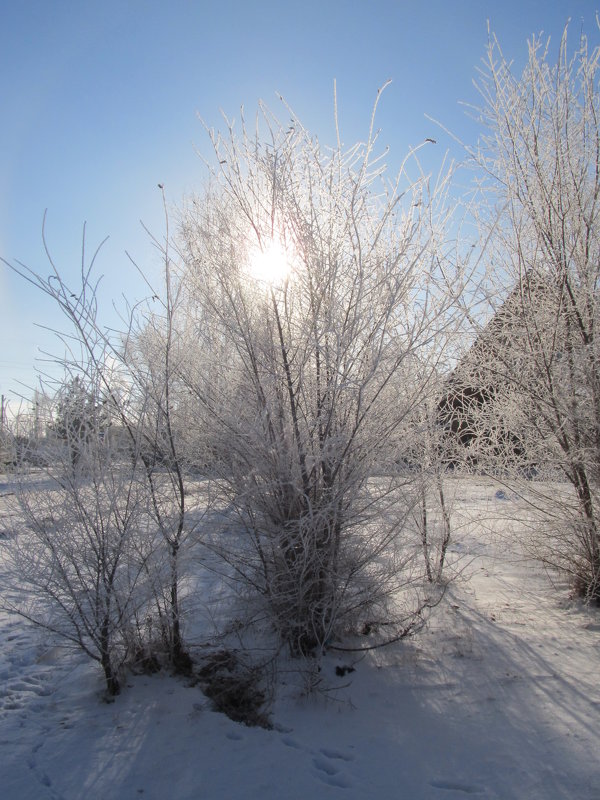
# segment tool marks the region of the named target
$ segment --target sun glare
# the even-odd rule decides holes
[[[284,282],[289,275],[290,271],[290,256],[278,240],[274,240],[262,249],[257,248],[251,253],[249,261],[249,271],[251,276],[257,281],[265,283],[271,286],[276,286]]]

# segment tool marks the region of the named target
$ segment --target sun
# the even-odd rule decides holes
[[[290,255],[278,239],[274,239],[261,248],[255,247],[249,256],[249,272],[253,279],[272,287],[283,284],[290,275]]]

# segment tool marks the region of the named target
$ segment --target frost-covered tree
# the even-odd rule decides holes
[[[86,387],[81,377],[77,375],[67,382],[59,389],[54,420],[50,425],[50,430],[57,438],[65,443],[70,455],[72,468],[77,469],[86,453],[91,448],[95,447],[102,438],[106,435],[110,422],[106,401],[97,395],[93,387]]]
[[[487,130],[474,157],[482,172],[481,196],[485,198],[481,220],[496,288],[504,287],[505,302],[478,342],[476,353],[464,371],[487,388],[489,397],[479,404],[485,426],[492,432],[504,431],[508,436],[498,437],[497,449],[549,474],[566,478],[574,491],[557,503],[547,498],[546,536],[536,541],[536,547],[548,563],[570,572],[581,595],[600,600],[600,345],[598,341],[600,257],[600,93],[598,84],[600,48],[591,49],[583,35],[574,54],[569,54],[565,29],[556,62],[551,61],[549,44],[533,37],[523,75],[515,75],[495,39],[491,38],[478,86],[482,97],[481,120]]]
[[[2,588],[3,606],[76,646],[101,665],[108,693],[115,695],[120,691],[120,669],[132,656],[138,638],[132,634],[137,613],[152,604],[151,573],[160,556],[147,511],[145,486],[134,464],[129,463],[118,469],[107,468],[111,458],[109,440],[101,440],[93,453],[80,454],[81,471],[74,471],[69,452],[56,453],[43,481],[23,474],[12,518],[15,525],[8,543],[5,583]]]
[[[92,270],[96,255],[82,270],[80,287],[67,286],[49,255],[52,274],[48,278],[20,264],[12,268],[58,304],[71,328],[67,334],[58,332],[67,352],[59,361],[71,377],[56,394],[53,430],[59,446],[46,448],[48,482],[39,486],[25,478],[18,496],[27,525],[27,531],[14,530],[13,575],[27,583],[31,603],[13,610],[77,643],[104,666],[109,691],[118,690],[118,678],[111,647],[119,640],[119,664],[138,653],[145,657],[166,652],[174,668],[188,672],[191,663],[183,641],[181,598],[181,551],[194,525],[187,525],[184,479],[185,452],[173,429],[173,398],[175,345],[172,324],[177,298],[171,293],[169,248],[164,251],[165,291],[158,310],[151,314],[139,305],[121,334],[110,334],[98,319],[97,285]],[[157,332],[142,358],[140,328],[147,331],[150,318]],[[56,625],[37,612],[44,608],[57,610],[60,623]]]
[[[324,149],[293,115],[291,125],[282,125],[262,106],[254,135],[242,121],[239,136],[231,123],[223,135],[211,131],[218,168],[208,193],[192,199],[182,215],[180,242],[183,286],[189,301],[189,338],[201,346],[191,350],[186,379],[210,436],[223,491],[240,519],[246,536],[223,538],[215,545],[245,586],[255,588],[266,600],[279,633],[294,654],[316,653],[338,633],[377,620],[395,623],[395,631],[410,629],[427,599],[414,597],[404,615],[390,612],[387,600],[402,588],[416,588],[414,543],[406,531],[410,505],[405,485],[412,480],[405,469],[411,415],[434,392],[436,367],[452,323],[443,249],[447,176],[435,184],[418,171],[418,160],[407,159],[419,177],[410,181],[406,162],[395,180],[389,182],[372,126],[366,143]]]

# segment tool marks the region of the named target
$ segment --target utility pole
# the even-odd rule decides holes
[[[5,470],[6,455],[4,446],[5,444],[5,411],[6,403],[5,396],[2,394],[0,398],[0,469]]]
[[[37,393],[36,395],[34,406],[34,439],[37,445],[39,441],[40,422],[39,417],[40,411],[39,406],[39,402],[37,398]]]

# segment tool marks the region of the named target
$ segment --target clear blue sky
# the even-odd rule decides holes
[[[242,104],[251,115],[261,98],[278,112],[277,92],[282,94],[308,128],[325,142],[333,141],[332,86],[336,78],[343,139],[349,144],[365,135],[376,89],[389,77],[394,81],[384,96],[378,117],[382,143],[389,144],[396,159],[428,135],[437,138],[440,158],[451,140],[426,119],[428,113],[467,139],[476,134],[458,101],[475,101],[472,79],[486,47],[488,18],[507,55],[522,65],[531,33],[544,31],[556,43],[569,16],[573,42],[583,27],[594,46],[600,39],[594,16],[600,0],[411,0],[305,0],[301,3],[221,0],[16,0],[2,3],[0,14],[0,255],[49,274],[41,243],[42,216],[47,208],[47,240],[62,273],[72,281],[79,270],[82,227],[86,220],[88,249],[110,236],[97,266],[105,276],[101,298],[108,305],[124,293],[132,300],[146,293],[124,253],[127,249],[152,277],[159,269],[140,225],[140,219],[160,235],[163,211],[157,183],[164,183],[169,202],[177,204],[187,192],[201,191],[206,175],[196,150],[208,155],[210,150],[198,114],[210,125],[219,125],[220,109],[236,117]],[[27,393],[17,382],[35,386],[34,361],[40,348],[56,352],[59,348],[34,322],[54,327],[62,324],[51,304],[0,264],[0,392],[15,401],[12,391]]]

